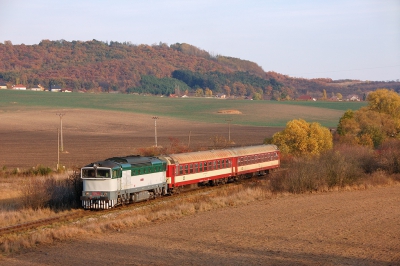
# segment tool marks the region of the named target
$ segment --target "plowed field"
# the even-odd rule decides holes
[[[55,168],[58,160],[58,143],[63,144],[63,152],[60,152],[60,164],[69,167],[80,167],[91,162],[117,156],[123,156],[137,153],[138,148],[155,146],[155,123],[151,116],[147,115],[123,112],[103,111],[87,109],[70,109],[66,110],[42,109],[25,109],[18,111],[0,112],[0,166],[15,167],[31,167],[39,164]],[[157,142],[158,146],[168,147],[171,143],[170,138],[179,140],[181,144],[188,145],[195,150],[201,148],[208,148],[214,145],[212,138],[218,136],[229,140],[229,124],[212,124],[196,122],[189,122],[160,116],[157,120]],[[262,144],[265,137],[270,137],[280,128],[257,127],[230,125],[230,138],[238,145]],[[56,131],[60,126],[60,119],[58,113],[66,114],[62,117],[62,142]]]
[[[396,185],[389,187],[377,188],[361,191],[346,191],[307,195],[289,195],[252,203],[246,206],[227,208],[201,213],[177,220],[155,223],[145,227],[95,236],[88,239],[71,240],[67,243],[60,243],[54,246],[42,246],[33,251],[0,261],[5,265],[191,265],[400,265],[400,185]]]

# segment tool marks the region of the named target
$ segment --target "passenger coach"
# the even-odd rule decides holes
[[[257,174],[263,174],[272,169],[280,167],[280,155],[279,151],[275,145],[260,145],[256,146],[252,146],[226,149],[222,150],[214,150],[174,154],[159,158],[167,162],[167,178],[168,188],[173,191],[182,186],[196,184],[207,184],[216,185],[221,184]]]

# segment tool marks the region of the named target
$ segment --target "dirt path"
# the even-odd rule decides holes
[[[400,185],[359,191],[346,191],[307,195],[288,195],[253,203],[246,206],[227,208],[198,214],[173,221],[157,223],[141,228],[95,236],[90,239],[76,240],[47,247],[38,247],[37,250],[0,261],[3,265],[224,265],[400,265]]]

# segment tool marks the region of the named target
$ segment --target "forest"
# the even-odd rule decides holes
[[[319,99],[327,99],[339,93],[344,96],[352,94],[364,94],[382,87],[400,91],[400,82],[396,81],[377,82],[353,80],[311,79],[295,78],[271,71],[266,72],[254,62],[221,55],[212,55],[206,51],[189,44],[179,43],[168,45],[164,43],[149,45],[137,45],[130,42],[106,42],[94,40],[88,41],[42,40],[38,45],[13,45],[10,40],[0,44],[0,83],[5,83],[9,89],[16,84],[23,84],[29,89],[39,84],[45,88],[56,85],[76,91],[136,93],[157,95],[190,94],[197,96],[207,96],[223,94],[229,97],[245,97],[255,99],[290,100],[306,94]]]

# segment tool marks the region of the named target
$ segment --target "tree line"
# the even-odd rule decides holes
[[[75,90],[82,90],[104,92],[116,91],[123,92],[132,92],[169,95],[177,89],[200,95],[200,91],[214,95],[220,92],[230,96],[250,97],[257,99],[290,100],[304,94],[310,94],[318,99],[322,94],[322,90],[326,90],[328,96],[335,95],[340,92],[344,97],[350,93],[367,91],[382,87],[380,83],[372,82],[367,83],[347,81],[345,86],[330,79],[309,79],[293,78],[274,72],[266,72],[254,62],[221,55],[213,55],[190,44],[180,43],[169,45],[161,43],[151,45],[135,44],[128,42],[102,41],[94,40],[88,41],[42,40],[38,45],[13,45],[10,40],[0,44],[0,82],[5,82],[9,87],[15,84],[22,84],[30,88],[39,84],[46,88],[55,85]],[[385,87],[400,91],[400,82],[385,83]]]

